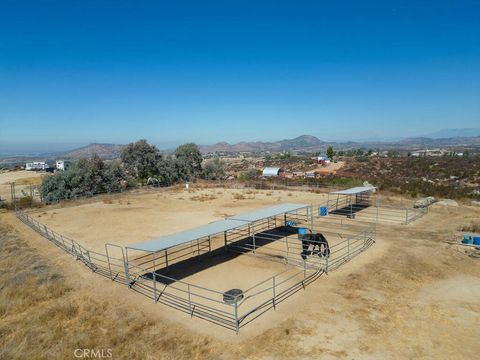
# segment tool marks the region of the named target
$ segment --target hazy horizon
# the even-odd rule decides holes
[[[122,143],[107,141],[75,142],[69,143],[49,142],[47,143],[43,142],[38,143],[34,142],[27,144],[10,146],[4,143],[0,144],[0,155],[23,155],[42,154],[59,152],[72,150],[86,146],[93,143],[106,144],[126,144],[140,139],[131,139]],[[361,143],[378,142],[393,142],[408,138],[417,137],[431,137],[435,139],[442,138],[442,134],[446,132],[461,136],[466,132],[471,132],[470,136],[480,136],[480,128],[465,128],[461,129],[440,129],[434,132],[427,134],[420,134],[404,137],[393,136],[389,137],[378,137],[343,139],[331,139],[321,138],[314,134],[300,134],[292,136],[288,138],[270,139],[259,138],[253,139],[244,139],[241,141],[250,142],[273,142],[282,140],[291,139],[304,135],[311,135],[316,137],[323,141],[330,142],[343,142],[352,141]],[[158,143],[151,141],[147,138],[149,142],[157,146],[161,150],[171,150],[180,145],[187,142],[193,142],[199,145],[213,145],[224,140],[220,139],[211,143],[199,143],[193,139],[187,140],[182,142],[168,143]],[[234,144],[238,142],[228,142]]]

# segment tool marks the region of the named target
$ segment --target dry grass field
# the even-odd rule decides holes
[[[408,358],[469,359],[476,358],[480,345],[477,338],[480,319],[480,261],[444,242],[460,225],[480,219],[480,208],[462,205],[458,207],[434,206],[426,216],[409,225],[377,225],[377,244],[337,270],[321,277],[303,291],[291,297],[249,325],[245,326],[238,335],[202,320],[180,313],[93,273],[19,221],[11,212],[0,213],[0,359],[26,358],[63,359],[73,358],[76,348],[111,349],[114,359],[340,359],[403,359]],[[34,213],[37,220],[91,248],[100,248],[104,242],[128,244],[189,228],[217,219],[279,202],[322,204],[325,195],[303,192],[207,189],[187,191],[178,189],[156,193],[114,195],[44,208]]]
[[[0,173],[0,196],[2,199],[6,199],[10,200],[11,194],[10,182],[16,182],[16,189],[17,193],[20,193],[22,189],[27,189],[31,185],[39,185],[41,182],[41,178],[46,174],[32,171],[20,170],[22,171],[9,171]]]

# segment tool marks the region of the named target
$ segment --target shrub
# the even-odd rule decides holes
[[[215,160],[209,162],[204,166],[203,173],[203,178],[207,180],[220,180],[224,178],[225,176],[225,163],[218,158],[213,159]]]

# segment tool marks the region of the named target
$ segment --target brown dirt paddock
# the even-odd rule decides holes
[[[435,207],[424,217],[409,225],[377,225],[377,244],[337,270],[321,277],[302,292],[290,298],[243,329],[239,335],[199,319],[193,318],[145,298],[120,285],[94,274],[16,219],[12,213],[0,213],[2,286],[0,290],[0,358],[72,358],[76,347],[111,348],[115,358],[204,358],[233,359],[311,358],[334,359],[436,358],[453,359],[475,358],[480,349],[477,337],[480,318],[480,261],[465,255],[462,251],[444,243],[445,239],[462,224],[474,221],[480,217],[480,209],[461,205],[457,208]],[[323,195],[304,192],[263,191],[207,189],[193,192],[179,191],[140,195],[125,194],[112,196],[112,203],[92,200],[78,205],[49,207],[37,213],[38,220],[86,245],[95,247],[107,241],[127,244],[195,226],[230,215],[273,204],[279,201],[321,204]],[[198,201],[190,197],[214,194],[216,199]],[[237,193],[243,194],[246,199],[234,200]]]
[[[149,192],[144,194],[128,193],[105,196],[100,200],[93,199],[78,206],[63,207],[59,205],[45,208],[35,213],[34,218],[52,229],[77,241],[90,250],[105,251],[104,243],[112,243],[124,246],[195,227],[229,216],[282,202],[290,202],[312,204],[322,203],[326,197],[322,194],[313,194],[306,192],[294,192],[295,196],[288,196],[288,192],[281,191],[271,195],[273,191],[266,191],[247,189],[227,189],[214,188],[210,189],[188,190],[179,189],[172,191]]]

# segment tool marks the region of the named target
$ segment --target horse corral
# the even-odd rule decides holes
[[[227,216],[219,220],[157,238],[140,242],[103,242],[104,251],[89,249],[61,233],[62,229],[51,230],[46,224],[62,209],[43,211],[29,214],[18,211],[16,216],[57,245],[77,258],[95,272],[125,285],[157,302],[236,331],[248,324],[269,309],[274,309],[286,299],[301,290],[324,274],[337,268],[374,244],[376,233],[375,222],[363,222],[351,217],[321,216],[319,209],[324,200],[316,199],[320,205],[285,203],[279,203],[277,198],[277,205],[259,208],[255,205],[255,210]],[[65,209],[74,212],[78,206]],[[43,217],[42,223],[34,217]]]
[[[382,203],[381,199],[376,194],[376,188],[372,186],[362,186],[328,193],[327,204],[326,206],[330,215],[371,222],[379,222],[387,224],[403,224],[405,225],[414,221],[425,214],[429,208],[417,208],[402,206],[394,206]]]

